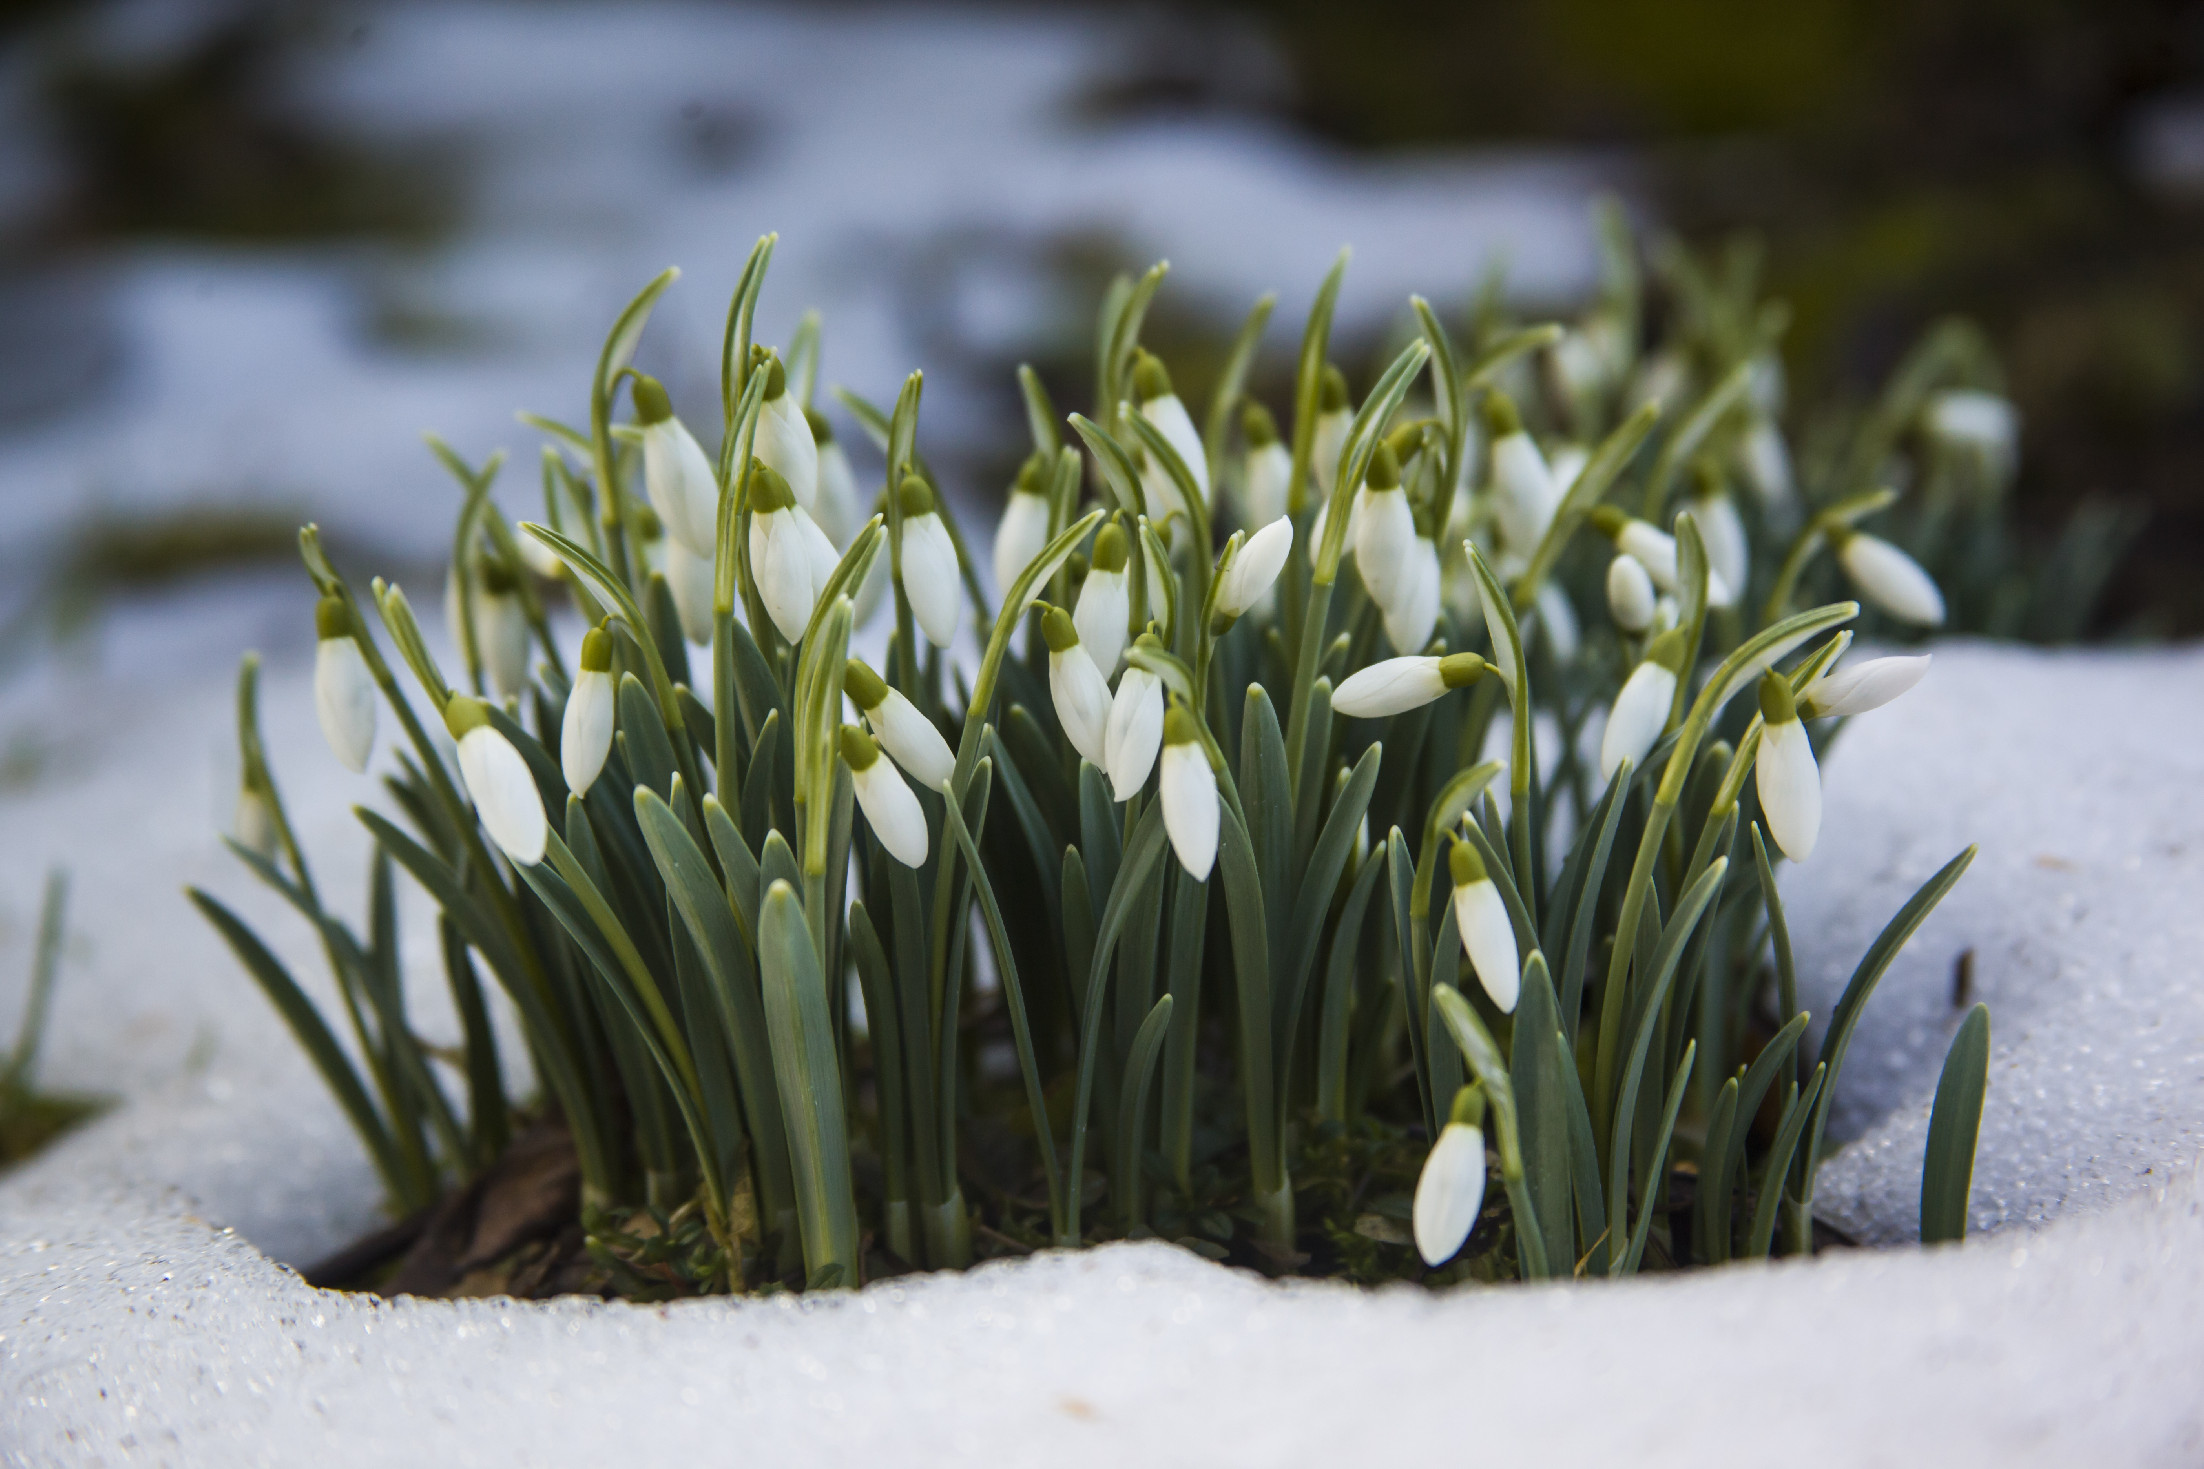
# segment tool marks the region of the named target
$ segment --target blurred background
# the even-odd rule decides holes
[[[532,515],[538,442],[515,409],[579,420],[602,332],[627,296],[668,263],[686,274],[655,315],[639,359],[709,428],[726,296],[755,237],[781,232],[758,333],[783,343],[806,307],[824,315],[824,377],[885,403],[912,366],[928,372],[920,442],[973,514],[989,513],[1024,443],[1012,368],[1037,363],[1066,407],[1084,406],[1092,314],[1111,273],[1167,256],[1174,266],[1147,331],[1197,405],[1224,339],[1260,291],[1281,296],[1257,385],[1281,383],[1313,289],[1338,246],[1354,245],[1336,354],[1353,366],[1380,351],[1413,289],[1459,321],[1482,290],[1519,316],[1574,313],[1598,280],[1591,200],[1616,195],[1649,241],[1672,234],[1763,280],[1794,309],[1783,347],[1795,402],[1865,400],[1931,322],[1959,312],[1988,331],[2023,422],[2018,534],[2047,543],[2085,503],[2120,526],[2126,550],[2085,630],[2100,638],[2194,633],[2204,626],[2198,450],[2204,447],[2204,10],[2151,0],[1492,0],[1249,0],[1166,6],[255,3],[251,0],[0,0],[0,656],[0,667],[55,664],[168,679],[228,672],[241,646],[304,652],[312,629],[292,532],[314,517],[350,566],[407,578],[418,603],[440,577],[457,492],[419,442],[434,429],[471,458],[514,449],[500,498]]]

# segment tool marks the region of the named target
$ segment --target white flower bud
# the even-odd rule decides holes
[[[1292,462],[1291,450],[1280,440],[1270,413],[1259,404],[1250,402],[1243,414],[1243,430],[1247,445],[1245,484],[1245,512],[1251,524],[1266,525],[1287,514]]]
[[[1127,641],[1130,607],[1127,537],[1115,522],[1105,524],[1094,542],[1094,561],[1079,591],[1073,618],[1080,642],[1106,678],[1115,672]]]
[[[945,648],[953,641],[962,607],[962,586],[956,548],[937,510],[931,488],[919,476],[906,476],[898,492],[902,518],[901,571],[905,595],[922,632],[934,646]]]
[[[1890,542],[1866,533],[1846,531],[1837,545],[1837,559],[1862,596],[1892,617],[1920,626],[1940,626],[1945,618],[1945,605],[1939,588],[1919,564]]]
[[[714,566],[712,558],[694,556],[680,540],[668,538],[664,572],[684,637],[694,644],[709,644],[713,634]]]
[[[1204,444],[1185,406],[1172,389],[1162,362],[1143,350],[1136,356],[1133,377],[1134,399],[1143,418],[1160,433],[1184,463],[1205,506],[1211,498]],[[1164,473],[1158,464],[1157,473]]]
[[[1487,1176],[1485,1145],[1480,1124],[1481,1109],[1465,1109],[1458,1099],[1452,1116],[1427,1156],[1417,1184],[1412,1209],[1413,1232],[1418,1252],[1427,1266],[1436,1267],[1452,1259],[1467,1241],[1481,1212]],[[1471,1088],[1463,1088],[1465,1095],[1476,1096]]]
[[[852,467],[825,416],[807,408],[803,413],[817,448],[817,501],[812,515],[835,546],[845,550],[866,519]]]
[[[1626,759],[1634,768],[1641,766],[1666,726],[1675,694],[1684,649],[1681,633],[1670,631],[1657,636],[1644,658],[1632,672],[1611,708],[1601,744],[1600,763],[1602,779],[1610,779]]]
[[[751,474],[750,556],[759,594],[776,629],[791,643],[800,641],[809,623],[821,585],[813,536],[817,529],[797,504],[785,480],[773,469],[754,459]]]
[[[854,797],[877,838],[892,857],[906,867],[917,868],[925,862],[930,846],[930,836],[923,808],[890,761],[882,760],[872,738],[853,726],[843,725],[840,738],[842,756],[851,772]]]
[[[1182,707],[1172,707],[1164,719],[1164,747],[1160,759],[1159,793],[1167,835],[1184,870],[1197,881],[1206,881],[1214,865],[1219,835],[1219,803],[1215,776],[1191,714]]]
[[[1454,913],[1460,940],[1479,981],[1499,1011],[1512,1014],[1520,994],[1520,957],[1512,923],[1504,903],[1477,850],[1466,841],[1456,841],[1450,854]]]
[[[1733,593],[1748,586],[1749,540],[1742,518],[1734,502],[1726,492],[1717,489],[1693,496],[1691,512],[1701,533],[1710,569],[1710,604],[1712,600],[1712,577],[1718,577]]]
[[[1929,401],[1925,415],[1928,432],[1948,448],[1975,452],[1997,473],[2008,472],[2017,456],[2019,426],[2017,412],[2008,398],[1981,390],[1957,389],[1941,392]]]
[[[634,381],[633,393],[643,452],[646,489],[650,502],[670,536],[683,542],[694,555],[709,557],[716,541],[719,489],[711,461],[679,419],[673,416],[668,395],[656,380],[639,374]]]
[[[529,627],[518,596],[509,589],[510,573],[504,573],[505,588],[496,585],[497,570],[488,568],[475,599],[477,649],[499,697],[515,698],[527,688]]]
[[[875,739],[897,764],[928,789],[945,789],[954,774],[954,755],[938,729],[901,692],[888,685],[863,660],[852,658],[846,664],[844,690],[862,713]]]
[[[754,447],[755,455],[784,478],[796,502],[809,516],[818,508],[818,445],[800,404],[786,388],[785,370],[775,357],[762,369],[769,374],[765,397],[758,418]]]
[[[1786,511],[1795,501],[1794,479],[1789,452],[1781,430],[1770,418],[1755,419],[1740,440],[1737,451],[1738,467],[1744,479],[1765,507],[1774,511]]]
[[[1347,437],[1352,425],[1352,414],[1345,377],[1337,367],[1327,364],[1321,375],[1317,418],[1312,437],[1311,472],[1316,488],[1328,500],[1335,486]]]
[[[504,735],[490,724],[483,702],[466,695],[453,695],[446,706],[446,726],[457,740],[457,761],[463,783],[485,831],[513,862],[528,866],[541,861],[547,844],[548,826],[541,798],[525,760]]]
[[[1043,482],[1039,459],[1028,460],[1006,501],[994,543],[994,570],[998,592],[1006,596],[1019,575],[1043,552],[1049,541],[1050,508]]]
[[[260,856],[272,861],[277,853],[279,837],[273,808],[265,796],[250,784],[241,784],[233,817],[233,837],[242,846]]]
[[[1123,802],[1142,789],[1155,762],[1162,742],[1165,702],[1160,677],[1135,665],[1124,672],[1109,712],[1104,735],[1105,766],[1115,801]]]
[[[562,773],[569,790],[578,797],[586,794],[601,772],[610,749],[616,722],[616,690],[611,669],[612,639],[602,628],[591,628],[584,636],[580,659],[580,668],[568,697],[561,724],[560,749]]]
[[[1400,484],[1398,461],[1390,445],[1381,444],[1373,455],[1358,523],[1353,528],[1357,571],[1373,599],[1381,604],[1390,590],[1396,587],[1403,563],[1415,539],[1414,513]]]
[[[1606,592],[1611,615],[1617,627],[1631,634],[1642,633],[1651,625],[1655,610],[1656,593],[1650,576],[1641,562],[1626,553],[1618,553],[1610,563],[1606,579]]]
[[[1100,768],[1106,768],[1106,732],[1112,701],[1108,684],[1079,640],[1073,620],[1060,608],[1050,607],[1043,617],[1043,633],[1050,649],[1049,664],[1052,701],[1067,738],[1081,757]]]
[[[1808,686],[1799,702],[1804,716],[1813,718],[1846,717],[1868,712],[1892,701],[1919,683],[1928,670],[1932,657],[1925,655],[1897,656],[1868,660],[1823,676]]]
[[[1333,712],[1356,718],[1384,718],[1421,707],[1452,690],[1474,682],[1488,666],[1479,655],[1464,653],[1442,657],[1426,655],[1396,657],[1367,667],[1346,678],[1332,695]]]
[[[1820,779],[1811,744],[1796,711],[1787,678],[1773,670],[1762,677],[1760,702],[1764,725],[1755,767],[1756,784],[1769,832],[1787,857],[1796,862],[1805,861],[1818,839],[1822,802]]]
[[[1419,654],[1432,640],[1440,607],[1440,569],[1437,548],[1431,539],[1419,536],[1412,541],[1388,597],[1381,601],[1384,631],[1396,654]]]
[[[1291,519],[1282,515],[1265,524],[1245,541],[1221,577],[1216,596],[1216,612],[1228,618],[1239,618],[1265,598],[1290,555],[1294,537]]]
[[[1645,567],[1658,589],[1667,593],[1680,595],[1678,546],[1674,537],[1645,521],[1628,515],[1612,506],[1600,506],[1592,514],[1594,525],[1610,537],[1617,549],[1636,558]],[[1735,589],[1713,564],[1710,550],[1707,580],[1707,602],[1710,607],[1723,608],[1734,604]]]
[[[375,686],[360,649],[351,632],[351,615],[342,599],[325,596],[316,607],[318,637],[314,681],[315,704],[318,720],[327,742],[342,764],[356,773],[364,772],[373,748],[377,712]]]

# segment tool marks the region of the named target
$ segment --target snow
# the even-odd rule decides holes
[[[854,1296],[637,1307],[588,1303],[386,1302],[313,1291],[286,1270],[372,1224],[377,1190],[356,1145],[261,999],[174,892],[187,879],[235,897],[310,977],[320,968],[211,839],[227,800],[227,691],[191,681],[126,697],[96,681],[34,690],[67,718],[46,771],[0,794],[0,825],[41,839],[0,845],[0,975],[21,972],[41,865],[66,860],[79,883],[51,1056],[57,1084],[127,1087],[122,1108],[0,1183],[0,1394],[10,1463],[582,1464],[698,1455],[807,1462],[1338,1464],[1399,1452],[1547,1454],[1551,1462],[1746,1463],[2184,1463],[2204,1452],[2204,1200],[2193,1168],[2204,1115],[2204,1010],[2196,1002],[2193,894],[2204,793],[2190,732],[2204,713],[2204,649],[2072,654],[1953,643],[1918,691],[1849,727],[1828,763],[1828,833],[1809,866],[1785,876],[1806,985],[1818,1010],[1902,897],[1967,840],[1984,855],[1887,977],[1854,1043],[1841,1115],[1863,1134],[1823,1174],[1824,1208],[1877,1240],[1911,1232],[1923,1112],[1951,1025],[1950,965],[1967,945],[1997,1025],[1971,1241],[1955,1248],[1870,1250],[1637,1283],[1425,1293],[1266,1283],[1152,1243],[883,1283]],[[270,745],[328,889],[356,895],[363,846],[345,809],[370,786],[341,772],[313,732],[303,661],[273,667],[262,693]],[[21,724],[31,690],[0,698],[0,730]],[[427,973],[430,930],[414,915],[407,939]]]

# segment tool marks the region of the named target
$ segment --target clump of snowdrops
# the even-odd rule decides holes
[[[683,1289],[850,1286],[881,1272],[1149,1234],[1264,1267],[1442,1279],[1607,1275],[1811,1249],[1815,1173],[1852,1026],[1892,957],[1972,858],[1960,853],[1890,921],[1812,1045],[1773,868],[1811,856],[1822,817],[1816,747],[1923,676],[1927,656],[1844,659],[1859,601],[1801,605],[1799,589],[1833,576],[1896,629],[1942,621],[1939,586],[1869,523],[1894,497],[1879,483],[1804,495],[1791,472],[1768,322],[1735,311],[1678,314],[1651,340],[1626,252],[1580,322],[1453,332],[1418,298],[1412,338],[1359,394],[1326,355],[1344,253],[1309,308],[1289,402],[1261,404],[1244,391],[1273,303],[1256,304],[1198,420],[1140,337],[1165,267],[1114,282],[1101,311],[1090,412],[1061,415],[1033,371],[1021,371],[1032,442],[987,555],[974,548],[920,448],[920,374],[887,409],[835,390],[887,468],[862,489],[819,395],[816,318],[779,353],[750,340],[773,237],[750,256],[726,323],[715,450],[629,362],[671,270],[622,312],[596,366],[586,427],[542,420],[544,519],[509,525],[480,469],[434,445],[463,488],[444,614],[460,666],[438,663],[401,588],[377,579],[363,600],[302,532],[317,599],[316,707],[336,755],[365,771],[386,709],[404,737],[383,768],[397,816],[359,809],[376,845],[364,935],[322,905],[258,741],[252,660],[240,684],[244,776],[234,850],[315,925],[335,975],[350,1051],[269,951],[213,897],[194,892],[319,1065],[404,1211],[495,1163],[523,1112],[507,1092],[482,969],[513,1006],[547,1115],[570,1134],[593,1249],[644,1230]],[[392,888],[398,868],[434,895],[461,1041],[435,1049],[408,1023]],[[1908,434],[2002,474],[2013,445],[2003,401],[1958,381],[1924,402]],[[1981,1083],[1961,1070],[1924,1189],[1961,1228]],[[853,655],[852,636],[878,616],[877,660]]]

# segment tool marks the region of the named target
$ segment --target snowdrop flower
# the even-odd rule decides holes
[[[1718,577],[1730,591],[1746,589],[1749,563],[1749,539],[1741,516],[1734,502],[1716,478],[1710,477],[1702,482],[1691,501],[1691,512],[1700,531],[1710,570],[1710,603],[1712,599],[1712,577]]]
[[[547,545],[526,534],[516,536],[517,547],[521,561],[528,571],[545,580],[557,580],[563,577],[566,568],[560,556]]]
[[[1346,678],[1332,696],[1333,711],[1355,718],[1384,718],[1424,706],[1449,691],[1475,682],[1489,666],[1481,656],[1471,653],[1458,653],[1444,656],[1420,655],[1397,657],[1367,667]]]
[[[1520,962],[1512,921],[1477,849],[1466,840],[1457,840],[1450,851],[1450,866],[1453,883],[1453,909],[1461,942],[1481,985],[1501,1013],[1512,1013],[1520,993]]]
[[[1957,389],[1941,392],[1929,401],[1925,416],[1928,432],[1945,447],[1975,452],[1992,468],[2001,473],[2009,469],[2017,455],[2018,415],[2012,403],[2001,395],[1981,390]]]
[[[642,442],[646,489],[651,504],[671,536],[681,541],[695,556],[708,557],[715,553],[719,490],[712,463],[684,425],[673,414],[668,395],[659,380],[638,373],[633,382],[632,395]]]
[[[1882,538],[1844,528],[1835,528],[1830,531],[1838,561],[1862,596],[1890,616],[1920,626],[1940,626],[1946,617],[1942,593],[1923,568],[1902,550]]]
[[[777,356],[768,355],[760,369],[767,374],[767,384],[755,434],[755,455],[782,476],[799,506],[810,516],[818,510],[819,457],[817,443],[803,409],[787,388],[786,372]]]
[[[485,558],[481,564],[475,607],[475,635],[478,652],[500,698],[515,698],[527,687],[529,627],[518,594],[518,579],[504,562]]]
[[[1215,614],[1228,622],[1238,619],[1267,596],[1290,554],[1294,537],[1291,519],[1282,514],[1262,526],[1244,542],[1220,576],[1215,602]]]
[[[1206,507],[1211,497],[1205,451],[1202,439],[1181,399],[1174,392],[1166,369],[1160,360],[1142,349],[1136,355],[1133,376],[1133,394],[1140,413],[1164,438],[1183,461]],[[1160,464],[1153,471],[1169,481]]]
[[[906,867],[917,868],[925,862],[931,841],[923,809],[892,763],[883,761],[872,737],[854,726],[842,725],[840,733],[841,755],[851,773],[854,795],[874,833],[888,853]]]
[[[1656,637],[1620,692],[1611,708],[1601,745],[1600,764],[1602,779],[1610,779],[1625,761],[1638,767],[1660,738],[1671,710],[1685,652],[1682,632],[1671,629]]]
[[[852,467],[826,416],[808,408],[802,412],[816,445],[818,491],[814,517],[836,547],[845,549],[866,520]]]
[[[508,858],[523,866],[541,862],[547,844],[548,826],[541,798],[526,762],[510,741],[491,724],[484,701],[457,693],[446,702],[445,715],[447,730],[457,742],[457,760],[463,784],[486,831]]]
[[[1431,642],[1440,608],[1440,563],[1436,544],[1430,536],[1418,534],[1410,544],[1389,596],[1381,602],[1385,635],[1395,652],[1403,655],[1419,653]]]
[[[1559,506],[1563,491],[1524,426],[1513,401],[1504,393],[1492,392],[1484,399],[1482,415],[1491,444],[1491,480],[1494,492],[1493,507],[1504,544],[1512,551],[1527,556],[1539,545]]]
[[[1041,554],[1048,544],[1051,512],[1043,476],[1043,463],[1037,455],[1026,460],[1007,499],[994,541],[994,569],[998,591],[1006,596],[1019,575]]]
[[[1080,642],[1105,678],[1115,672],[1127,640],[1130,610],[1127,536],[1121,527],[1113,520],[1100,529],[1094,543],[1093,562],[1080,588],[1073,619]]]
[[[1052,700],[1064,732],[1081,757],[1100,768],[1106,768],[1106,732],[1112,701],[1108,683],[1080,641],[1073,619],[1060,608],[1048,607],[1042,621],[1043,636],[1049,648],[1049,671]]]
[[[1272,414],[1259,403],[1249,402],[1242,413],[1242,428],[1247,447],[1245,507],[1250,524],[1265,525],[1288,513],[1288,497],[1292,466],[1292,451],[1280,440]]]
[[[1815,718],[1845,717],[1868,712],[1892,701],[1918,684],[1927,672],[1932,658],[1925,655],[1874,658],[1819,678],[1807,687],[1799,701],[1803,716]]]
[[[712,558],[695,556],[681,541],[669,539],[666,546],[664,572],[683,634],[692,643],[709,644],[713,636],[714,586],[714,563]]]
[[[1570,398],[1586,398],[1598,392],[1605,385],[1609,364],[1601,343],[1587,329],[1571,330],[1551,350],[1551,364],[1560,387]]]
[[[1657,587],[1663,592],[1678,593],[1678,545],[1673,537],[1647,522],[1631,516],[1613,506],[1596,506],[1591,517],[1595,526],[1615,543],[1617,549],[1636,558],[1644,565]],[[1731,606],[1734,600],[1733,590],[1712,564],[1709,556],[1707,603],[1716,608]]]
[[[1328,499],[1335,485],[1352,417],[1347,383],[1343,373],[1335,366],[1327,363],[1320,378],[1318,417],[1313,431],[1311,471],[1318,490]]]
[[[921,477],[912,474],[904,478],[898,492],[902,518],[901,570],[905,594],[923,633],[936,647],[947,648],[955,636],[963,598],[956,548],[939,514],[933,491]]]
[[[1182,706],[1175,705],[1165,714],[1159,789],[1167,835],[1184,870],[1198,882],[1207,880],[1214,864],[1219,836],[1219,802],[1214,772],[1193,715]]]
[[[1786,856],[1797,863],[1806,860],[1816,843],[1821,817],[1822,796],[1818,769],[1787,678],[1772,669],[1760,680],[1759,699],[1764,725],[1755,767],[1756,785],[1769,831]]]
[[[1618,552],[1610,563],[1606,579],[1606,591],[1610,613],[1617,627],[1625,633],[1642,634],[1652,623],[1655,611],[1656,595],[1652,580],[1643,563],[1627,553]]]
[[[1381,606],[1398,585],[1402,567],[1415,538],[1414,515],[1400,481],[1400,463],[1390,444],[1380,443],[1373,454],[1364,487],[1366,494],[1354,533],[1357,570],[1370,594]]]
[[[1580,646],[1581,629],[1574,607],[1566,593],[1556,581],[1549,579],[1539,586],[1534,602],[1539,623],[1551,641],[1553,651],[1558,662],[1565,665],[1573,661]]]
[[[1114,800],[1122,802],[1141,790],[1156,760],[1163,736],[1165,705],[1161,678],[1145,669],[1131,665],[1122,676],[1108,716],[1104,736],[1105,770],[1110,778]],[[1145,633],[1139,643],[1161,650],[1160,642]]]
[[[861,659],[850,658],[845,667],[844,690],[863,715],[874,737],[896,763],[928,789],[944,789],[954,775],[954,756],[939,730],[899,691],[890,686]]]
[[[560,755],[563,779],[576,796],[584,796],[601,772],[611,746],[616,716],[616,689],[611,671],[613,639],[601,626],[586,632],[580,649],[579,670],[569,694],[561,724]]]
[[[364,772],[373,747],[376,719],[376,689],[360,649],[352,634],[352,619],[346,604],[337,597],[323,597],[316,606],[317,646],[314,679],[315,708],[324,737],[342,764],[355,773]]]
[[[279,836],[273,808],[267,797],[250,781],[241,783],[233,816],[232,834],[238,844],[266,859],[273,860],[278,848]]]
[[[1412,1210],[1413,1233],[1418,1251],[1427,1266],[1436,1267],[1452,1259],[1464,1246],[1480,1214],[1487,1177],[1486,1156],[1482,1127],[1483,1100],[1478,1085],[1462,1086],[1453,1102],[1449,1120],[1427,1157],[1417,1183]]]
[[[1771,418],[1759,417],[1754,419],[1740,440],[1736,451],[1739,471],[1764,506],[1777,511],[1788,509],[1795,501],[1794,478],[1787,444],[1780,429]]]
[[[776,629],[791,643],[800,641],[807,627],[822,583],[816,569],[816,549],[807,530],[817,533],[783,477],[761,461],[753,458],[749,493],[751,510],[750,553],[759,594]]]

